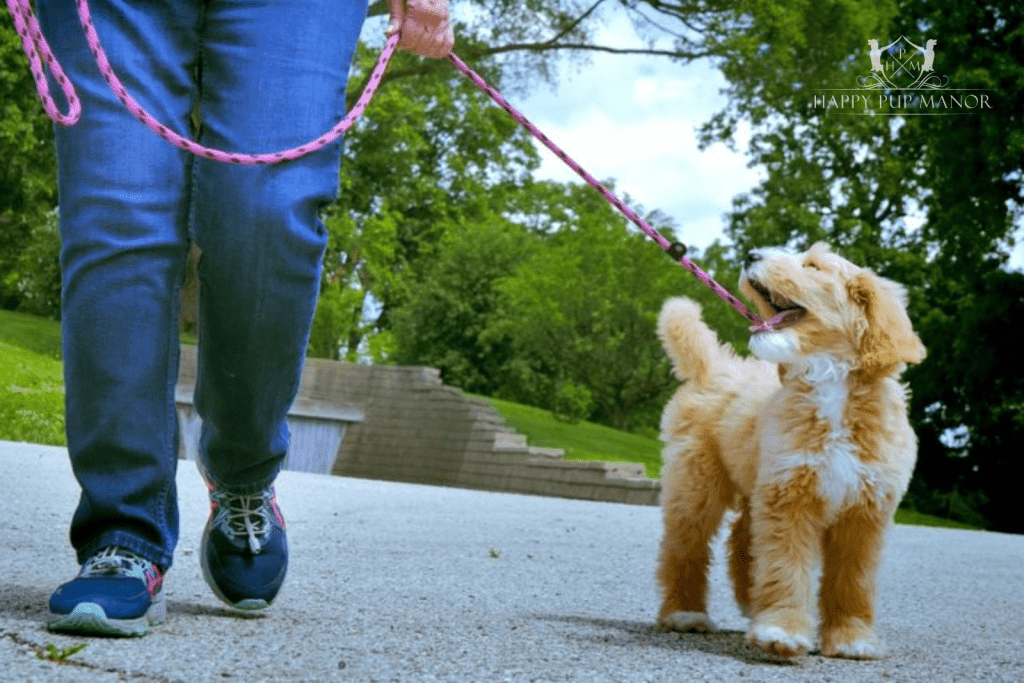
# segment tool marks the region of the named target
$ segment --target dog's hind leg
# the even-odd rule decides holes
[[[659,560],[658,576],[664,596],[657,621],[662,628],[678,631],[711,631],[716,628],[707,614],[706,600],[710,554],[709,542],[719,528],[724,512],[734,497],[733,488],[716,453],[706,450],[694,449],[676,455],[666,466],[663,476],[663,499],[664,533]]]
[[[749,501],[744,500],[741,509],[741,513],[733,522],[728,542],[728,551],[729,573],[733,584],[735,598],[742,614],[746,617],[751,616],[751,598],[752,566],[750,526],[750,508]]]
[[[849,510],[827,531],[823,540],[823,576],[820,599],[821,617],[822,655],[855,659],[877,659],[885,656],[886,650],[873,629],[874,615],[875,579],[880,561],[884,533],[891,510],[882,511],[860,507]]]

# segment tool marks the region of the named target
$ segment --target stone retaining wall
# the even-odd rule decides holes
[[[640,464],[565,461],[560,450],[535,448],[526,444],[524,437],[514,432],[487,401],[465,395],[459,390],[441,383],[439,370],[425,367],[363,366],[318,359],[307,359],[297,400],[290,417],[294,446],[303,441],[301,433],[314,428],[323,430],[325,421],[336,424],[340,443],[336,453],[322,465],[294,467],[346,476],[649,505],[657,504],[659,482],[647,479]],[[189,399],[195,379],[195,347],[183,347],[179,382],[179,409],[189,415]],[[297,463],[317,461],[317,454],[292,453],[289,458]],[[328,437],[305,440],[315,443],[332,443]]]

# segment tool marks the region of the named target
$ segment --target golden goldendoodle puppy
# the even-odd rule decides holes
[[[665,464],[662,472],[664,532],[659,561],[659,578],[663,595],[658,624],[673,631],[713,631],[706,607],[709,543],[728,509],[738,510],[729,541],[729,568],[738,604],[750,620],[748,640],[774,657],[793,657],[813,650],[816,592],[821,653],[828,656],[867,659],[882,657],[886,652],[874,629],[875,586],[884,534],[909,483],[916,458],[916,438],[907,418],[907,391],[898,379],[906,364],[923,361],[926,351],[907,317],[905,289],[834,254],[822,243],[800,254],[773,248],[750,253],[740,279],[740,289],[775,328],[753,334],[749,346],[758,359],[737,357],[702,321],[698,304],[685,298],[668,300],[660,314],[659,334],[682,385],[664,410],[661,424]],[[820,588],[815,584],[819,562],[821,569]]]

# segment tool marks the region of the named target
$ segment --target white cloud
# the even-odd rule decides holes
[[[657,209],[676,220],[682,241],[702,249],[720,237],[733,197],[752,188],[759,178],[757,171],[747,168],[743,152],[733,152],[718,144],[702,152],[698,149],[696,129],[725,104],[720,91],[726,84],[720,74],[707,64],[679,65],[662,56],[594,54],[587,66],[559,81],[553,89],[542,86],[515,106],[589,172],[601,180],[614,179],[617,195],[629,195],[632,203],[648,210]],[[641,43],[625,16],[615,15],[598,37],[600,44],[635,47]],[[543,149],[543,162],[537,176],[561,181],[578,180],[577,176],[553,155]]]

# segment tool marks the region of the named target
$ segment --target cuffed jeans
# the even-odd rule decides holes
[[[68,451],[82,494],[71,525],[71,541],[81,562],[107,544],[124,547],[167,569],[179,535],[175,474],[178,446],[175,389],[178,372],[179,297],[190,239],[201,248],[199,364],[195,403],[203,424],[199,450],[203,468],[214,485],[242,494],[268,487],[280,469],[288,448],[287,412],[296,394],[318,290],[321,259],[328,239],[318,214],[338,193],[339,142],[301,159],[273,166],[237,167],[194,157],[168,144],[134,119],[110,93],[89,52],[72,0],[41,0],[38,12],[47,38],[84,102],[81,122],[56,131],[63,275],[63,337]],[[140,103],[166,125],[187,136],[195,107],[200,117],[199,141],[206,146],[246,153],[277,151],[312,140],[342,119],[349,66],[366,13],[366,0],[150,0],[92,0],[89,5],[101,40],[117,74]]]

